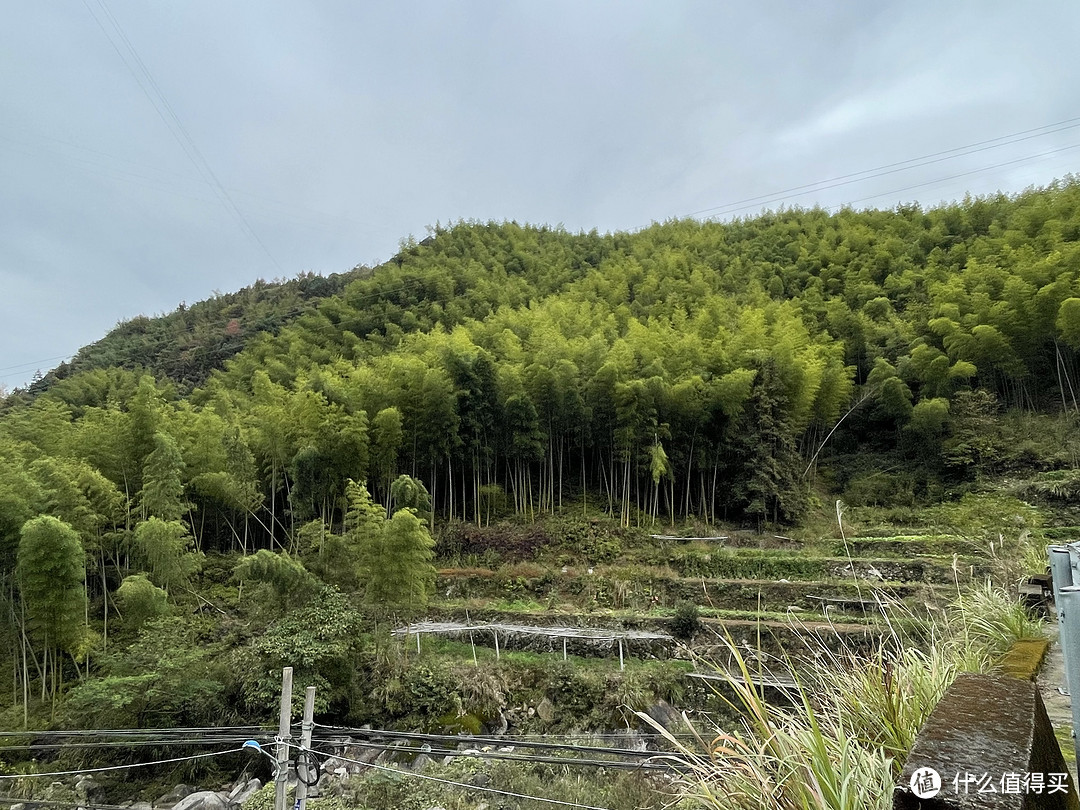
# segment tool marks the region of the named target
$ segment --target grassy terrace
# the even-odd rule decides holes
[[[984,579],[992,562],[975,544],[956,535],[910,532],[904,534],[803,539],[732,531],[720,540],[648,536],[643,530],[625,530],[595,520],[570,523],[563,532],[558,518],[546,527],[551,541],[526,560],[504,561],[507,554],[460,555],[443,561],[460,563],[440,569],[427,618],[481,624],[487,622],[548,626],[595,627],[671,632],[677,606],[693,604],[703,628],[690,644],[636,650],[631,655],[670,657],[717,654],[720,637],[730,637],[743,648],[761,647],[767,653],[798,655],[805,647],[799,636],[811,634],[825,640],[829,649],[863,649],[889,629],[918,630],[921,621],[953,600],[959,588]],[[506,639],[503,647],[562,653],[561,641]],[[584,656],[610,657],[618,651],[588,644],[574,650]],[[490,647],[494,641],[475,635],[476,645]],[[491,533],[513,533],[513,528],[493,526]],[[882,613],[889,610],[891,628]],[[460,565],[484,561],[489,565]],[[481,539],[487,530],[475,530]]]

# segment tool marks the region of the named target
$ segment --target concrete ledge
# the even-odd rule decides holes
[[[998,664],[999,670],[1002,675],[1023,680],[1034,681],[1044,661],[1050,646],[1049,639],[1025,639],[1015,641],[1008,651],[1003,655]]]
[[[961,674],[949,688],[923,727],[907,760],[894,795],[893,810],[1080,810],[1080,803],[1036,685],[1030,681],[1002,676]],[[911,779],[918,773],[926,777],[926,769],[933,769],[939,775],[940,791],[930,797],[927,786],[933,777],[918,781]]]

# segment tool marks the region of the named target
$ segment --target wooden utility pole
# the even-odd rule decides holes
[[[289,767],[289,742],[291,738],[291,714],[293,667],[284,667],[283,672],[282,689],[279,718],[279,726],[276,749],[275,800],[275,810],[286,810],[285,805]]]
[[[294,810],[306,810],[307,795],[315,770],[311,766],[312,762],[310,750],[314,725],[313,715],[316,687],[310,686],[306,688],[303,719],[301,729],[301,746],[302,758],[298,758],[297,767],[297,789]]]

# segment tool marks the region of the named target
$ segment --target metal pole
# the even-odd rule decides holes
[[[620,637],[618,641],[619,651],[620,666],[620,670],[624,670],[623,639]]]
[[[1069,555],[1070,563],[1070,571],[1071,583],[1080,583],[1080,543],[1070,543],[1062,546]]]
[[[500,652],[498,635],[498,631],[496,629],[494,632],[494,641],[497,660],[500,660]]]
[[[1062,635],[1060,641],[1063,651],[1066,651],[1066,660],[1075,662],[1080,661],[1080,586],[1065,586],[1061,591],[1063,620],[1062,629]],[[1080,730],[1080,699],[1071,699],[1073,726],[1073,734],[1074,744],[1078,739],[1078,730]],[[1080,769],[1080,745],[1077,745],[1077,762]]]
[[[1064,642],[1065,634],[1065,622],[1061,589],[1073,585],[1071,566],[1071,555],[1068,548],[1064,546],[1056,545],[1048,547],[1048,554],[1051,572],[1055,609],[1059,634],[1059,645],[1062,651],[1064,676],[1062,686],[1058,688],[1066,695],[1071,695],[1070,676],[1070,659]]]
[[[565,636],[562,640],[563,654],[563,660],[566,661],[567,659],[567,640]]]
[[[282,690],[279,715],[279,726],[276,749],[275,798],[275,810],[285,810],[285,804],[289,765],[289,742],[291,738],[291,710],[293,671],[293,667],[284,667],[283,672]]]
[[[466,621],[469,626],[469,632],[470,642],[474,666],[478,667],[478,663],[474,638],[473,629],[469,615],[468,609],[466,609]]]
[[[298,762],[297,768],[298,774],[296,798],[294,805],[294,810],[305,810],[309,786],[307,782],[311,781],[312,771],[309,766],[311,754],[310,749],[314,725],[313,715],[316,687],[310,686],[306,688],[304,710],[301,731],[301,748],[304,753],[303,760]]]

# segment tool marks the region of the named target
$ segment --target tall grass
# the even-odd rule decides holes
[[[921,727],[958,673],[966,671],[989,671],[1013,640],[1041,636],[1042,624],[1029,616],[1020,603],[1003,590],[988,583],[960,596],[946,612],[923,622],[918,642],[898,629],[914,624],[914,616],[886,616],[890,630],[882,644],[869,654],[852,651],[832,652],[820,641],[810,641],[812,662],[801,667],[790,707],[769,704],[741,650],[730,638],[723,639],[734,668],[727,684],[734,697],[721,696],[742,719],[739,729],[715,732],[710,741],[700,737],[690,745],[644,715],[638,715],[666,737],[684,771],[682,786],[686,798],[697,807],[739,810],[882,810],[892,806],[893,779],[898,775]]]
[[[1040,620],[1031,616],[1021,602],[1008,592],[988,580],[981,585],[973,587],[958,597],[947,612],[946,617],[954,644],[962,643],[971,648],[982,651],[986,657],[996,659],[1003,655],[1017,639],[1045,638],[1045,624]]]
[[[799,686],[796,707],[790,710],[766,702],[738,646],[728,638],[727,643],[739,673],[729,681],[735,697],[723,699],[742,716],[742,728],[729,732],[719,732],[708,742],[699,735],[691,745],[643,713],[638,716],[662,734],[677,753],[672,757],[684,771],[681,785],[683,796],[696,806],[721,810],[881,810],[891,807],[892,780],[889,759],[884,752],[866,746],[819,714],[806,688]]]

